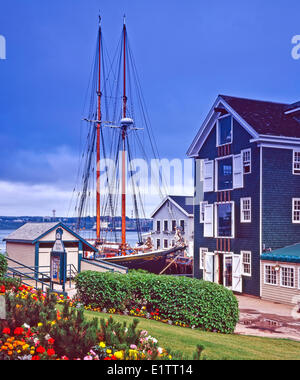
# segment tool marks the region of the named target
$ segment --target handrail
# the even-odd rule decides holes
[[[7,274],[6,272],[7,277],[13,277],[14,279],[15,275],[16,275],[21,278],[24,277],[31,280],[35,281],[36,285],[36,289],[37,287],[37,283],[43,284],[42,285],[42,291],[44,290],[44,286],[48,287],[51,290],[53,290],[53,284],[51,281],[50,284],[38,279],[39,278],[35,278],[24,273],[16,270],[14,268],[8,267]],[[23,281],[21,282],[30,287],[30,284],[27,283]],[[12,276],[9,276],[9,271],[11,271],[12,272]]]

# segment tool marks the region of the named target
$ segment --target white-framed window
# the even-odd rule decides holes
[[[169,220],[164,220],[163,223],[164,223],[163,226],[163,231],[167,231],[166,232],[169,230],[168,221]]]
[[[177,226],[177,221],[176,220],[172,220],[172,231],[174,232]]]
[[[298,150],[294,150],[293,153],[293,174],[298,175],[300,175],[300,149]]]
[[[240,208],[241,216],[240,214],[241,219],[241,223],[251,223],[251,198],[241,198],[240,201]]]
[[[215,189],[219,191],[230,190],[234,189],[233,188],[233,157],[235,156],[229,155],[229,156],[218,158],[215,161]]]
[[[180,219],[179,221],[179,225],[182,233],[186,232],[185,231],[185,220],[184,219]]]
[[[292,222],[295,223],[300,223],[300,198],[293,198],[292,201]]]
[[[275,265],[267,264],[265,264],[264,267],[264,284],[271,285],[278,285],[278,279],[277,272],[275,269]]]
[[[235,234],[235,221],[234,202],[232,201],[230,202],[219,202],[215,203],[215,237],[220,238],[234,238]]]
[[[206,248],[200,247],[199,252],[199,268],[202,270],[204,270],[204,265],[205,255],[208,251],[208,248]]]
[[[247,276],[251,276],[252,269],[251,260],[251,251],[241,251],[242,259],[242,275]]]
[[[156,239],[156,248],[159,249],[160,249],[160,239]]]
[[[161,222],[162,221],[158,220],[156,222],[156,232],[160,233],[161,231]]]
[[[283,287],[294,288],[295,286],[295,269],[294,267],[286,266],[281,266],[280,269],[280,285]]]
[[[203,201],[201,202],[200,203],[200,223],[204,223],[205,213],[205,205],[209,204],[208,203],[207,201]]]
[[[251,148],[250,148],[242,151],[243,167],[243,173],[246,174],[250,174],[251,172]]]
[[[233,131],[233,119],[231,115],[227,114],[218,118],[217,125],[217,131],[216,136],[217,134],[217,139],[216,146],[220,146],[230,144],[232,143]]]
[[[164,239],[164,248],[168,248],[169,242],[168,244],[168,239]]]

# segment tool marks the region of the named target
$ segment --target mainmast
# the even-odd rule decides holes
[[[122,188],[122,226],[121,231],[122,235],[121,240],[121,246],[122,254],[126,254],[125,250],[126,246],[126,145],[126,140],[127,126],[124,122],[121,127],[122,129]],[[123,110],[122,115],[123,119],[126,119],[126,106],[127,102],[126,89],[126,30],[125,17],[124,15],[123,30]]]
[[[102,50],[101,41],[102,37],[101,32],[101,18],[99,15],[99,25],[98,48],[98,85],[97,94],[98,98],[97,113],[97,120],[98,120],[96,128],[97,128],[96,139],[96,154],[97,158],[96,173],[96,237],[97,243],[100,243],[100,185],[100,139],[101,117],[102,117],[101,112],[101,54],[101,48]]]

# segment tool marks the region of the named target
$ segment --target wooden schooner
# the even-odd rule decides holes
[[[81,190],[78,194],[78,199],[76,210],[78,217],[77,230],[81,230],[84,217],[91,212],[88,205],[90,200],[95,201],[96,221],[96,239],[92,242],[98,249],[97,258],[134,269],[143,269],[156,273],[160,273],[166,265],[166,258],[185,250],[185,244],[178,228],[175,235],[175,245],[166,249],[155,250],[150,237],[143,242],[139,224],[140,218],[139,204],[143,211],[142,199],[138,186],[132,182],[132,203],[134,207],[138,238],[137,244],[133,246],[128,243],[126,237],[126,220],[128,165],[131,172],[132,150],[131,144],[139,145],[145,157],[146,146],[145,138],[142,142],[138,132],[143,131],[150,141],[150,147],[154,158],[158,157],[153,133],[150,128],[131,50],[129,44],[125,20],[124,16],[122,33],[118,48],[113,60],[109,59],[107,64],[106,51],[104,47],[100,16],[99,23],[95,61],[91,83],[91,98],[89,106],[88,116],[84,120],[88,126],[88,135],[83,156],[82,185]],[[110,232],[110,239],[107,235],[109,229],[101,230],[101,218],[110,216],[113,224],[115,215],[121,215],[120,239],[117,235],[117,229],[112,226]],[[137,98],[140,103],[141,117],[137,119],[134,108],[133,91],[133,84],[137,87]],[[108,158],[116,164],[113,171],[101,176],[102,166],[106,167]],[[102,194],[101,186],[106,185],[106,193]],[[138,128],[139,124],[143,124],[143,128]],[[93,196],[96,189],[96,196],[94,200]],[[100,184],[103,177],[105,183]],[[118,173],[116,167],[120,169]]]

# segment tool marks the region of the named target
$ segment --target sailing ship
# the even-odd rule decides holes
[[[83,119],[87,126],[88,132],[80,177],[82,187],[78,195],[76,211],[78,217],[77,230],[81,229],[84,216],[91,212],[89,200],[95,205],[96,221],[95,225],[96,237],[93,241],[98,250],[96,258],[127,267],[131,269],[143,269],[156,273],[160,273],[166,265],[167,257],[182,254],[186,246],[184,241],[180,234],[180,228],[176,229],[174,246],[168,248],[154,249],[150,236],[143,242],[141,231],[140,220],[141,213],[140,208],[144,212],[142,197],[137,184],[131,181],[132,204],[134,208],[137,234],[137,243],[133,246],[128,243],[126,237],[126,217],[128,172],[132,173],[134,169],[130,166],[132,162],[132,145],[138,145],[143,153],[143,157],[147,158],[147,146],[152,150],[152,157],[157,158],[158,152],[147,114],[131,49],[128,38],[126,24],[124,15],[122,32],[117,51],[111,61],[104,46],[100,16],[99,23],[95,59],[92,75],[90,90],[91,94],[88,110],[88,116]],[[118,234],[118,228],[113,225],[111,229],[102,227],[102,218],[110,216],[112,224],[119,213],[121,214],[120,238]],[[139,103],[140,116],[138,117],[135,108],[135,98]],[[148,144],[140,137],[139,133],[144,133],[150,142]],[[158,184],[160,193],[162,187]]]

